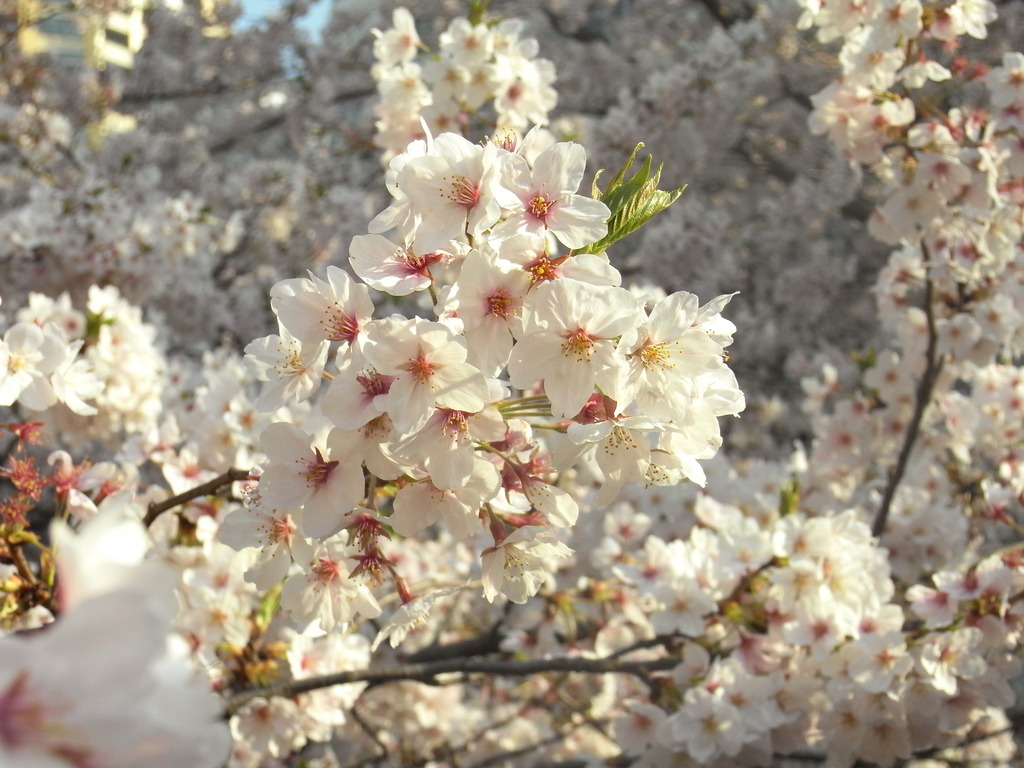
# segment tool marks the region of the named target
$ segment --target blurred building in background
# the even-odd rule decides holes
[[[145,39],[144,9],[147,0],[124,0],[118,9],[104,13],[77,9],[70,2],[58,0],[16,0],[18,20],[18,40],[22,51],[27,54],[47,54],[62,62],[81,65],[100,71],[110,65],[129,70]]]

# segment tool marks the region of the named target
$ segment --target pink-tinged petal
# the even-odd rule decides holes
[[[595,383],[592,371],[584,365],[570,364],[561,366],[557,376],[545,379],[545,391],[551,403],[552,414],[559,417],[570,418],[576,415],[584,406],[594,391]],[[552,384],[557,383],[557,387]]]
[[[442,507],[453,494],[449,491],[439,490],[428,479],[406,486],[398,491],[393,503],[393,513],[388,519],[389,524],[402,536],[411,536],[437,521]]]
[[[571,142],[559,142],[545,149],[535,160],[533,166],[533,186],[538,190],[545,189],[551,193],[576,193],[584,174],[586,166],[586,151],[582,145]]]
[[[531,504],[543,514],[552,525],[560,527],[570,527],[576,523],[579,511],[578,506],[571,496],[566,492],[549,484],[537,481],[527,484],[523,489]]]
[[[574,196],[568,204],[555,205],[546,220],[547,229],[564,245],[569,248],[581,248],[601,240],[608,232],[607,222],[611,212],[604,203],[581,196]]]
[[[344,524],[346,515],[363,500],[364,478],[361,461],[346,460],[343,456],[338,465],[331,471],[329,481],[308,499],[303,508],[301,523],[303,533],[310,538],[327,538],[338,532]]]
[[[273,462],[290,462],[311,453],[312,437],[291,423],[277,422],[267,427],[260,436],[260,447],[263,453]]]
[[[437,451],[430,455],[429,468],[432,481],[439,489],[454,489],[461,488],[468,480],[472,472],[474,464],[474,454],[471,446],[464,446],[455,441],[449,440],[436,445]]]
[[[561,363],[563,356],[560,340],[552,334],[542,338],[533,338],[528,345],[521,342],[513,347],[509,356],[508,371],[512,385],[520,389],[528,389],[548,375]]]
[[[426,423],[434,409],[435,394],[430,386],[424,385],[409,377],[396,379],[385,399],[386,409],[398,431],[406,433],[414,431]]]
[[[474,413],[483,409],[491,392],[487,381],[479,369],[467,363],[454,362],[446,365],[435,375],[435,400],[438,405],[449,409]]]

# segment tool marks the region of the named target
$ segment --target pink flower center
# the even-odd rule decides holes
[[[296,527],[289,517],[276,518],[272,521],[270,534],[270,538],[273,543],[277,543],[290,544],[293,536],[296,530]]]
[[[472,182],[466,177],[451,177],[451,188],[447,198],[461,207],[472,208],[478,204],[480,197],[480,187]]]
[[[326,584],[338,580],[342,577],[342,571],[339,563],[326,557],[319,557],[312,567],[311,571],[319,582]]]
[[[325,461],[318,447],[315,451],[315,459],[306,461],[306,471],[305,475],[308,485],[319,487],[324,486],[329,478],[330,474],[339,463],[337,460],[331,461]]]
[[[511,133],[506,133],[499,139],[495,139],[494,142],[498,147],[510,152],[515,152],[517,148],[517,140],[515,134]]]
[[[351,343],[355,341],[359,330],[358,320],[352,315],[346,314],[342,308],[336,305],[334,309],[322,323],[328,339],[332,341],[345,341]]]
[[[46,704],[31,695],[29,687],[28,673],[24,671],[15,676],[8,688],[0,693],[0,744],[13,750],[24,748],[40,747],[53,758],[75,768],[96,768],[97,764],[93,756],[87,748],[70,743],[74,738],[74,734],[60,724],[59,719],[66,716],[65,711],[70,707],[52,702]]]
[[[435,252],[419,255],[403,250],[396,254],[401,262],[401,270],[406,276],[418,275],[429,278],[430,277],[429,268],[444,258],[444,254]]]
[[[451,410],[447,410],[442,423],[442,433],[448,438],[454,440],[461,438],[469,439],[468,420],[467,413],[461,411]]]
[[[27,673],[23,672],[16,676],[6,691],[0,694],[0,742],[15,749],[28,742],[33,732],[41,731],[45,721],[42,705],[28,696],[27,687]]]
[[[487,298],[488,306],[487,315],[501,318],[505,318],[515,314],[515,303],[513,297],[504,289],[500,289]]]
[[[598,393],[594,393],[590,397],[575,419],[578,423],[589,424],[605,421],[612,417],[614,412],[614,401]]]
[[[530,214],[534,217],[541,220],[545,220],[551,209],[555,204],[556,200],[543,194],[539,194],[532,198],[526,207]]]
[[[362,388],[364,394],[367,398],[372,399],[380,395],[387,394],[394,379],[394,377],[381,374],[376,371],[370,371],[360,375],[355,378]]]
[[[434,367],[430,360],[429,360],[421,354],[409,361],[404,367],[413,377],[417,382],[424,383],[429,382],[434,374]]]
[[[535,285],[539,283],[556,279],[559,275],[556,266],[546,254],[540,254],[535,260],[528,264],[525,268],[530,275],[532,284]]]
[[[564,340],[562,345],[563,353],[566,357],[575,357],[578,362],[589,362],[593,353],[594,344],[591,336],[583,328],[579,328],[574,331],[568,332],[564,335]]]

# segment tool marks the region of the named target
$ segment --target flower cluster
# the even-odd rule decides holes
[[[54,429],[65,432],[70,440],[107,439],[152,428],[160,414],[164,358],[156,347],[155,328],[143,321],[141,310],[123,299],[116,288],[92,286],[84,310],[77,309],[67,293],[56,299],[35,292],[28,297],[28,305],[16,312],[16,322],[9,326],[0,345],[0,405],[9,406],[16,404],[43,417]]]
[[[232,546],[260,547],[259,565],[251,579],[280,578],[287,571],[290,553],[302,569],[286,581],[281,602],[295,617],[328,628],[380,612],[366,587],[393,573],[405,601],[410,597],[380,543],[393,532],[411,537],[441,519],[456,537],[474,537],[488,530],[493,540],[483,551],[481,579],[488,599],[503,594],[518,603],[539,591],[555,559],[570,554],[550,529],[572,527],[579,513],[577,502],[555,481],[559,472],[594,457],[607,501],[628,483],[664,485],[705,478],[698,461],[713,456],[721,443],[717,417],[742,411],[743,397],[723,357],[734,327],[720,316],[729,296],[701,305],[693,294],[679,293],[646,304],[620,285],[621,277],[603,253],[575,253],[608,236],[609,207],[577,192],[585,168],[584,149],[574,143],[548,143],[536,131],[521,140],[475,145],[453,133],[415,144],[392,161],[388,175],[394,202],[371,222],[372,233],[352,240],[350,262],[365,286],[333,266],[325,276],[284,280],[270,292],[281,334],[255,340],[245,351],[266,385],[256,405],[266,410],[313,398],[326,374],[330,382],[303,426],[277,422],[263,431],[259,494],[251,497],[249,538],[232,529]],[[435,316],[375,318],[367,286],[397,296],[428,293]],[[540,438],[539,426],[554,431]]]
[[[374,55],[377,61],[372,70],[380,97],[376,110],[376,144],[384,150],[383,158],[385,162],[404,151],[408,144],[423,137],[424,125],[435,135],[449,131],[463,131],[470,117],[492,102],[495,115],[494,124],[499,131],[522,131],[533,125],[546,125],[549,112],[555,107],[557,95],[552,85],[556,76],[551,61],[537,57],[538,47],[536,40],[522,37],[523,23],[517,20],[505,20],[493,25],[478,19],[456,18],[440,36],[436,55],[423,64],[415,62],[422,46],[412,14],[401,6],[394,11],[391,29],[375,31]]]
[[[603,653],[638,647],[651,637],[676,636],[681,642],[676,664],[659,683],[659,696],[646,700],[640,687],[623,681],[618,694],[630,700],[614,731],[624,750],[651,765],[667,764],[686,754],[701,764],[761,765],[797,746],[812,746],[837,766],[865,760],[884,766],[922,750],[951,748],[963,733],[996,731],[1006,720],[993,708],[1013,701],[1007,680],[1019,673],[1020,664],[1008,651],[1020,632],[1020,610],[1011,599],[1024,578],[1016,564],[997,557],[984,558],[970,572],[937,571],[932,588],[919,584],[902,593],[884,550],[879,549],[857,509],[809,511],[814,501],[801,502],[801,512],[778,504],[794,477],[805,478],[808,466],[798,455],[790,465],[734,467],[720,459],[713,463],[705,495],[658,499],[649,492],[631,494],[605,515],[601,533],[589,539],[592,578],[619,585],[613,599],[620,609],[597,636],[597,649]],[[1006,745],[993,740],[989,746],[1005,757]],[[679,502],[690,513],[680,519]]]
[[[518,22],[485,20],[483,2],[446,27],[433,58],[418,58],[424,21],[399,8],[390,29],[367,33],[386,14],[338,4],[322,45],[305,38],[282,14],[234,36],[212,25],[220,11],[153,10],[150,48],[130,77],[45,78],[43,65],[0,45],[0,269],[6,268],[0,365],[0,527],[0,764],[73,768],[103,764],[268,768],[451,764],[781,765],[1018,764],[1024,532],[1021,405],[1024,57],[1007,51],[1024,5],[973,0],[760,3],[748,19],[717,3],[679,3],[679,14],[638,3],[545,4],[530,41]],[[587,152],[540,129],[554,103],[553,66],[536,55],[549,41],[551,58],[575,63],[560,103],[581,112],[556,126],[560,136],[586,136],[591,162],[623,169],[581,195]],[[346,57],[361,28],[377,56],[379,165],[346,91],[365,92]],[[140,127],[98,148],[76,138],[125,89]],[[648,159],[634,174],[639,137],[692,185],[680,206]],[[747,396],[761,399],[742,429],[720,430],[719,417],[743,411]],[[767,392],[740,392],[728,353],[754,377]],[[840,72],[827,86],[820,64],[833,49]],[[273,50],[288,50],[289,74],[281,77]]]

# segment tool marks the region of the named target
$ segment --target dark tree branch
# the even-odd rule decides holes
[[[925,412],[932,398],[933,392],[945,361],[937,352],[937,335],[933,305],[934,295],[933,284],[928,270],[930,257],[927,247],[922,243],[925,265],[925,287],[924,306],[927,322],[928,338],[926,350],[926,366],[916,389],[914,411],[906,432],[903,443],[895,465],[891,469],[881,503],[872,528],[872,533],[876,538],[880,538],[885,528],[894,496],[904,474],[919,433]]]
[[[698,3],[706,8],[712,16],[723,28],[727,29],[737,22],[749,20],[753,15],[753,11],[748,7],[744,6],[738,10],[733,8],[724,0],[697,0]]]
[[[332,686],[362,682],[377,684],[399,681],[416,681],[428,684],[439,684],[437,678],[443,675],[459,675],[457,682],[462,682],[474,675],[488,675],[498,677],[518,677],[551,672],[571,672],[587,674],[626,674],[643,677],[653,672],[670,670],[678,664],[678,660],[670,657],[652,660],[631,662],[608,658],[594,659],[572,657],[523,661],[472,658],[450,659],[436,662],[400,665],[383,669],[371,669],[344,671],[328,675],[281,682],[269,686],[247,690],[228,697],[225,702],[225,710],[229,716],[253,698],[276,696],[290,697]]]
[[[216,154],[232,149],[235,145],[252,136],[278,127],[286,122],[289,116],[289,112],[281,112],[266,120],[253,126],[248,129],[220,139],[210,144],[207,149],[211,155]]]
[[[195,88],[188,88],[173,90],[145,92],[141,91],[124,92],[118,101],[121,105],[132,104],[206,97],[222,95],[226,93],[238,93],[267,85],[273,77],[279,76],[279,72],[267,78],[252,82],[246,82],[237,84],[215,83]]]
[[[498,622],[481,635],[462,641],[428,646],[408,656],[405,662],[415,664],[486,655],[500,651],[501,627],[501,622]]]
[[[159,515],[175,507],[197,498],[214,494],[224,487],[234,482],[245,480],[251,477],[251,471],[233,468],[223,474],[203,484],[158,503],[150,503],[143,521],[147,527],[152,524]]]
[[[378,763],[387,757],[388,753],[387,747],[381,740],[373,728],[358,711],[357,707],[353,707],[348,713],[364,732],[374,743],[377,749],[377,754],[367,760],[372,764]]]

